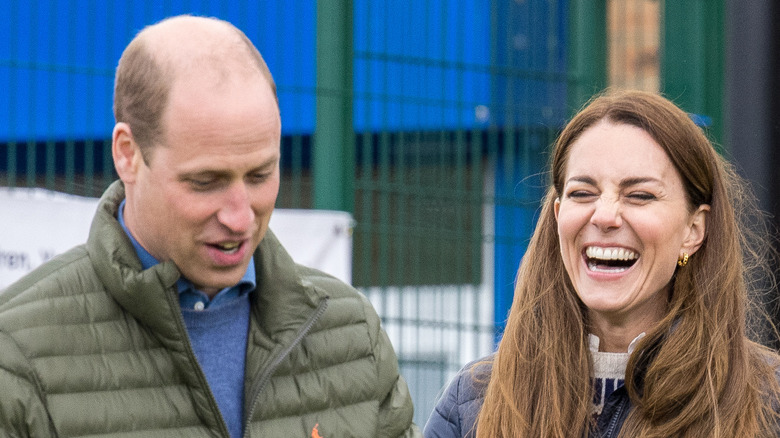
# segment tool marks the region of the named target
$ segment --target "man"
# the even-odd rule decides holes
[[[412,404],[404,381],[399,377],[396,357],[369,302],[352,288],[320,272],[294,264],[267,226],[278,193],[281,125],[274,82],[261,56],[242,32],[226,22],[208,18],[184,16],[167,19],[140,32],[122,54],[116,73],[112,151],[119,179],[103,195],[86,244],[73,249],[9,287],[0,299],[0,436],[26,437],[89,436],[186,437],[377,437],[420,436],[412,421]]]

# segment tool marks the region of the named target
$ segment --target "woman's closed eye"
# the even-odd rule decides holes
[[[632,192],[627,195],[630,200],[640,202],[646,202],[651,201],[656,199],[655,195],[651,193],[642,191]]]
[[[595,192],[587,190],[583,190],[573,190],[568,193],[567,197],[574,200],[580,200],[584,201],[593,198],[597,196]]]

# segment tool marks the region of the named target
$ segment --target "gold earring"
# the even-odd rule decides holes
[[[677,262],[678,266],[683,267],[687,265],[689,258],[689,254],[686,252],[685,252],[681,255],[680,255]]]

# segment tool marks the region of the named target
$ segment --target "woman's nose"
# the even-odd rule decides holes
[[[621,208],[618,200],[610,197],[600,197],[595,203],[595,207],[590,222],[605,232],[612,229],[618,228],[622,225]]]

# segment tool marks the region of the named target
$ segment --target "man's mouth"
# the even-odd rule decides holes
[[[232,254],[238,251],[241,245],[241,242],[225,242],[221,243],[212,245],[223,252],[227,254]]]
[[[587,266],[590,271],[612,273],[620,273],[625,271],[635,264],[640,255],[635,252],[624,248],[606,248],[591,246],[585,249],[584,253]]]

